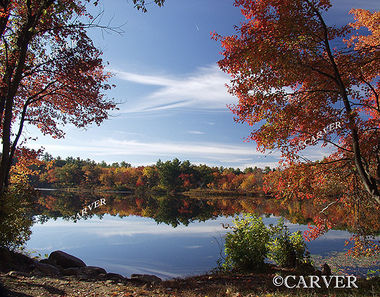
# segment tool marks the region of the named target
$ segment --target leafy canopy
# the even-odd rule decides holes
[[[2,0],[0,4],[0,134],[2,138],[2,152],[0,168],[0,192],[7,188],[9,181],[9,172],[18,147],[25,123],[29,123],[38,127],[42,133],[51,135],[55,138],[64,137],[63,126],[69,123],[81,128],[93,123],[99,124],[108,118],[109,112],[116,108],[116,104],[110,99],[105,96],[106,91],[112,88],[107,82],[111,74],[105,70],[105,66],[101,57],[102,52],[95,47],[87,32],[91,28],[114,29],[102,26],[95,17],[87,11],[87,5],[98,5],[99,0]],[[146,12],[146,5],[145,0],[133,0],[136,8]],[[163,6],[164,0],[153,1],[159,6]]]
[[[300,152],[306,148],[305,141],[310,145],[316,145],[320,139],[323,145],[332,144],[335,151],[319,165],[326,164],[324,174],[335,167],[345,172],[348,182],[358,178],[361,182],[361,190],[360,199],[380,203],[380,149],[379,58],[380,38],[379,23],[380,13],[360,9],[350,10],[355,19],[354,23],[339,27],[326,24],[324,17],[331,5],[329,0],[236,0],[234,5],[240,7],[245,20],[237,29],[236,34],[224,37],[214,33],[214,38],[221,41],[223,58],[219,63],[220,68],[231,75],[229,91],[239,99],[238,104],[230,106],[236,121],[247,123],[253,127],[249,139],[255,141],[261,151],[279,149],[287,164],[298,164],[303,159]],[[339,123],[338,129],[325,129],[334,123]],[[359,34],[361,27],[367,28],[367,35]],[[314,165],[307,159],[308,165]]]

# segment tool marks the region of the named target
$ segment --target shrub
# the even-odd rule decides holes
[[[276,226],[270,226],[271,239],[267,244],[268,254],[268,258],[274,261],[278,265],[284,267],[288,267],[293,268],[301,264],[309,261],[305,243],[302,235],[300,231],[297,231],[293,233],[290,233],[287,227],[284,223],[284,219],[280,219],[280,220]]]
[[[225,241],[225,255],[226,253],[225,263],[221,266],[227,270],[233,269],[244,270],[257,270],[263,268],[265,259],[267,252],[267,244],[269,240],[269,231],[264,224],[261,218],[251,214],[244,214],[242,218],[236,217],[234,220],[234,227],[230,227],[234,231],[227,234]]]
[[[32,200],[34,197],[34,190],[22,183],[18,184],[14,184],[10,186],[7,192],[0,196],[0,247],[5,247],[10,249],[14,249],[19,247],[25,243],[29,239],[31,232],[30,228],[33,224],[33,216],[31,212]]]
[[[233,220],[234,226],[230,227],[233,231],[226,234],[225,245],[225,256],[224,263],[220,265],[223,270],[260,270],[264,268],[265,262],[264,262],[267,257],[272,260],[278,265],[284,267],[289,267],[293,268],[302,264],[306,264],[312,267],[303,237],[300,231],[290,233],[288,229],[281,218],[277,225],[267,228],[260,217],[250,214],[244,214],[241,218],[237,217]]]

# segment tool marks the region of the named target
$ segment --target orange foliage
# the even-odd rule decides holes
[[[239,99],[238,103],[229,107],[236,116],[235,120],[252,126],[252,132],[248,139],[255,141],[261,151],[277,149],[282,152],[283,167],[266,175],[263,190],[284,201],[310,199],[319,211],[314,217],[315,226],[307,234],[309,238],[314,238],[340,222],[334,216],[344,219],[337,209],[332,215],[329,211],[336,205],[350,209],[360,201],[364,208],[373,208],[379,218],[380,193],[379,189],[380,179],[380,107],[379,102],[380,84],[379,79],[380,59],[379,44],[380,38],[379,13],[359,9],[351,11],[355,19],[354,24],[338,27],[325,24],[324,15],[331,5],[329,0],[306,1],[300,0],[273,1],[235,0],[235,6],[240,7],[245,20],[237,29],[236,35],[223,36],[214,33],[213,38],[220,41],[223,48],[223,59],[219,61],[220,68],[231,76],[229,91]],[[316,139],[310,145],[323,147],[332,142],[335,151],[323,160],[318,162],[303,161],[299,153],[305,149],[304,141],[311,137]],[[325,129],[335,122],[340,122],[337,130]],[[363,35],[357,30],[362,27],[368,28],[369,34]],[[341,46],[332,48],[333,43]]]

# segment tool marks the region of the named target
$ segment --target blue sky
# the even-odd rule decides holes
[[[39,138],[29,145],[35,148],[43,146],[52,156],[89,158],[98,161],[115,162],[126,161],[135,166],[153,164],[159,159],[170,160],[177,157],[181,160],[189,160],[195,164],[206,164],[212,166],[237,167],[244,168],[248,166],[276,167],[280,154],[275,152],[271,154],[264,155],[258,152],[254,142],[243,142],[250,132],[249,126],[233,122],[233,115],[225,106],[237,101],[227,91],[225,85],[230,78],[218,69],[216,62],[221,59],[219,43],[211,39],[210,32],[215,31],[223,35],[234,33],[234,25],[238,25],[242,20],[240,10],[233,6],[233,0],[167,0],[163,9],[152,5],[148,6],[148,13],[144,14],[134,9],[131,0],[114,0],[107,1],[95,10],[103,9],[102,24],[122,25],[123,35],[96,30],[89,33],[95,43],[104,53],[103,58],[110,63],[109,70],[115,74],[111,82],[118,86],[107,94],[119,103],[119,111],[112,113],[111,117],[100,126],[91,126],[84,130],[69,126],[65,127],[66,139],[56,140],[42,136],[33,127],[27,127],[27,132]],[[335,0],[327,18],[329,24],[344,23],[351,19],[347,12],[354,7],[358,8],[379,9],[375,0],[367,1]],[[326,151],[318,147],[308,149],[305,153],[310,159],[320,159]]]

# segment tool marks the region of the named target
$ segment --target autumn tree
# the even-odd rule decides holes
[[[25,122],[37,126],[43,134],[48,134],[55,138],[60,138],[64,136],[62,128],[65,124],[70,123],[78,127],[84,127],[92,123],[99,124],[108,117],[109,112],[115,108],[115,103],[105,97],[104,92],[112,87],[106,82],[110,77],[110,73],[106,72],[101,56],[101,51],[95,47],[92,41],[87,34],[88,28],[97,27],[112,30],[112,28],[104,28],[97,22],[97,18],[87,12],[86,5],[97,5],[99,1],[95,0],[0,0],[0,131],[2,139],[2,146],[0,170],[0,193],[4,192],[9,182],[9,174],[20,140]],[[134,0],[135,7],[146,12],[145,0]],[[162,6],[165,0],[154,0],[157,5]]]
[[[237,29],[236,35],[224,37],[214,33],[214,38],[221,41],[224,58],[219,61],[220,68],[231,75],[229,91],[239,99],[238,103],[229,107],[236,116],[235,121],[248,123],[253,129],[248,139],[255,141],[261,151],[280,149],[287,164],[296,165],[303,161],[300,152],[308,146],[331,144],[335,151],[322,162],[313,163],[306,159],[306,165],[322,168],[317,170],[320,174],[313,175],[317,180],[319,175],[325,179],[330,171],[333,177],[335,168],[344,173],[346,184],[353,180],[360,179],[360,200],[380,205],[380,145],[379,60],[380,38],[379,23],[380,13],[359,9],[350,10],[355,19],[354,23],[339,27],[327,24],[324,18],[332,4],[327,0],[235,0],[235,6],[240,7],[245,20]],[[359,33],[363,27],[368,30],[363,36]],[[348,193],[342,198],[351,199],[354,195]],[[303,188],[308,188],[308,180],[303,180]]]
[[[81,22],[79,16],[86,15],[85,5],[80,1],[60,1],[48,0],[38,1],[6,0],[0,2],[0,26],[1,40],[0,71],[1,75],[0,90],[0,107],[2,146],[2,156],[0,168],[0,191],[4,190],[8,184],[10,168],[26,121],[37,126],[43,134],[49,134],[56,138],[63,137],[62,124],[71,123],[79,127],[83,127],[93,122],[100,124],[108,115],[108,111],[116,107],[113,102],[104,98],[102,91],[110,88],[105,81],[110,77],[110,73],[105,73],[100,51],[95,47],[87,35],[86,30],[92,24],[85,24]]]

